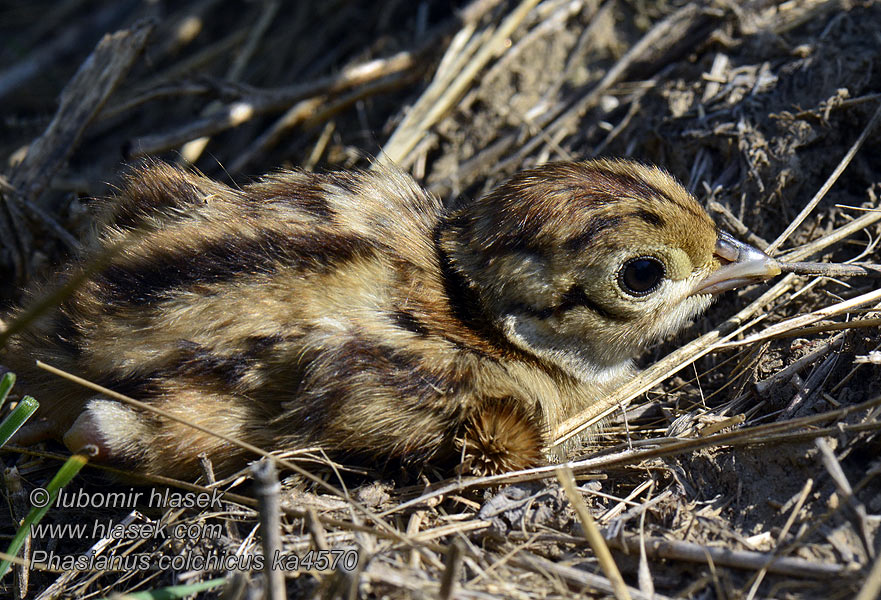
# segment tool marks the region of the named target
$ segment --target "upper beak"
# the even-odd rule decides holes
[[[763,281],[782,273],[778,262],[763,252],[734,238],[729,234],[720,230],[714,253],[720,260],[723,266],[698,283],[692,294],[714,294],[733,289],[752,283]]]

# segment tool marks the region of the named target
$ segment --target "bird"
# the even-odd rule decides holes
[[[568,417],[601,400],[636,373],[633,360],[646,345],[672,334],[699,316],[720,292],[767,279],[781,272],[775,260],[720,230],[695,198],[664,169],[630,160],[598,159],[544,164],[515,174],[485,195],[444,204],[401,170],[377,164],[366,170],[273,172],[241,187],[231,187],[200,174],[155,160],[129,169],[114,196],[103,202],[90,248],[29,294],[32,299],[76,275],[103,254],[110,257],[38,323],[11,340],[2,359],[41,403],[36,420],[19,432],[22,444],[54,436],[75,452],[89,446],[98,458],[143,472],[189,479],[200,474],[199,456],[204,453],[221,473],[237,469],[254,456],[230,442],[39,371],[33,366],[37,359],[214,431],[274,451],[319,447],[330,457],[372,465],[437,466],[483,476],[545,464],[549,432]]]

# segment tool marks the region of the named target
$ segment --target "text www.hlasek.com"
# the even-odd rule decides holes
[[[289,571],[311,570],[322,571],[340,568],[352,572],[357,566],[359,557],[356,549],[307,551],[301,556],[295,553],[283,553],[277,550],[269,562],[263,555],[210,554],[206,555],[197,554],[159,555],[147,553],[120,555],[95,555],[91,554],[71,555],[60,555],[52,551],[36,551],[32,553],[30,565],[54,570],[77,571],[120,571],[143,570],[200,570],[219,571],[242,570],[261,570],[268,568],[272,570]]]
[[[157,522],[139,523],[116,523],[108,519],[106,523],[97,519],[90,525],[86,523],[72,524],[68,523],[62,524],[31,524],[31,534],[33,538],[62,539],[81,539],[85,538],[98,539],[107,538],[119,540],[158,539],[194,540],[199,539],[219,539],[222,534],[222,528],[220,524],[199,523],[179,523],[171,525]]]

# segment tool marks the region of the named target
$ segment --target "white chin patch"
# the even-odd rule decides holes
[[[597,384],[601,384],[618,380],[629,375],[634,369],[629,352],[615,352],[617,356],[611,361],[599,361],[586,356],[588,350],[584,345],[572,343],[570,348],[561,348],[559,336],[544,332],[529,319],[521,319],[510,314],[503,320],[503,328],[508,338],[521,348],[561,368],[582,380]]]
[[[706,310],[716,297],[710,294],[688,295],[688,290],[694,286],[689,279],[677,282],[672,286],[671,293],[680,292],[682,299],[671,309],[667,309],[661,312],[660,317],[656,320],[653,339],[647,340],[648,343],[658,340],[677,332],[687,325]]]

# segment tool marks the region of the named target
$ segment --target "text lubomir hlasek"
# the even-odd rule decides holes
[[[131,488],[127,491],[114,492],[104,491],[91,493],[81,489],[69,492],[64,489],[60,490],[54,505],[60,508],[207,508],[220,509],[223,492],[217,489],[207,492],[177,492],[170,489],[161,490],[153,489],[148,491]]]

